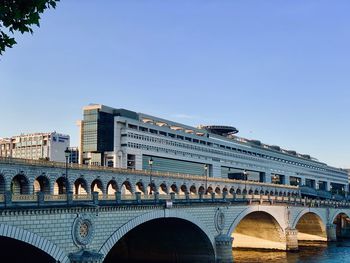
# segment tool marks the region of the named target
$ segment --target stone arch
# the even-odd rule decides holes
[[[186,192],[187,194],[187,187],[184,183],[183,185],[181,185],[180,189],[179,194],[184,195]]]
[[[233,232],[239,223],[244,217],[253,212],[258,212],[256,211],[264,212],[268,214],[274,218],[283,231],[287,226],[284,217],[283,213],[279,212],[281,211],[276,211],[275,212],[274,207],[254,206],[256,207],[249,207],[243,210],[234,220],[230,226],[227,235],[231,236]]]
[[[57,178],[57,179],[54,184],[54,191],[53,191],[55,195],[66,194],[67,192],[68,187],[67,186],[67,182],[66,177],[60,176],[62,177]]]
[[[228,190],[226,186],[222,189],[222,193],[224,193],[228,194]]]
[[[5,177],[4,178],[3,174],[0,173],[0,194],[4,194],[6,190],[6,186]]]
[[[50,193],[50,184],[49,180],[45,175],[41,175],[36,178],[33,185],[34,192],[42,192],[48,194]]]
[[[220,187],[217,186],[215,189],[215,194],[220,195],[221,194],[221,190]]]
[[[229,191],[230,194],[233,195],[235,194],[235,190],[232,186]]]
[[[348,238],[350,235],[350,219],[348,211],[342,210],[337,210],[331,218],[332,221],[329,222],[329,224],[335,226],[335,236],[338,241],[338,239],[342,240],[344,238],[348,239]],[[328,237],[327,236],[328,240],[332,240],[332,237]]]
[[[82,177],[81,177],[77,179],[76,179],[74,183],[74,194],[88,194],[89,192],[87,181]]]
[[[210,185],[207,189],[207,193],[211,193],[209,194],[213,193],[213,189]]]
[[[259,191],[260,190],[256,189],[255,188],[254,195],[259,195]]]
[[[270,213],[266,211],[257,210],[255,211],[251,211],[240,216],[242,218],[236,223],[234,222],[235,227],[231,226],[232,230],[231,235],[233,237],[234,241],[232,245],[233,247],[246,248],[271,249],[282,250],[286,250],[286,240],[284,231],[284,227],[278,222],[275,216]]]
[[[131,230],[136,227],[144,223],[154,219],[167,218],[175,218],[182,219],[188,221],[192,223],[198,227],[203,231],[210,241],[215,252],[215,240],[213,235],[209,232],[207,227],[200,221],[196,218],[184,212],[177,211],[173,210],[167,210],[167,214],[163,211],[157,210],[159,211],[153,211],[142,215],[131,220],[117,229],[107,240],[98,251],[106,257],[109,252],[118,241],[126,234]]]
[[[293,228],[298,229],[298,240],[311,241],[327,241],[327,237],[326,226],[327,224],[320,213],[314,209],[305,209],[300,212],[296,218],[293,223]]]
[[[178,188],[176,184],[175,183],[171,185],[170,188],[170,192],[176,193],[177,195],[178,191]]]
[[[189,193],[193,195],[196,195],[197,194],[197,190],[195,185],[192,185],[189,190]]]
[[[104,194],[104,189],[102,181],[99,179],[95,179],[91,184],[91,192],[98,192],[100,194]]]
[[[160,184],[160,185],[158,189],[158,193],[161,194],[168,194],[168,189],[166,184],[164,183]]]
[[[116,181],[114,180],[110,180],[107,184],[106,190],[106,194],[109,195],[114,195],[117,190],[118,192],[119,187],[118,189],[118,185]]]
[[[335,220],[338,215],[343,214],[344,214],[350,218],[350,212],[348,210],[341,209],[334,211],[335,212],[331,215],[333,216],[330,216],[330,222],[327,222],[328,224],[332,224]]]
[[[123,182],[121,186],[121,194],[124,195],[132,195],[134,191],[133,192],[132,184],[127,180]]]
[[[14,194],[28,194],[30,193],[29,182],[28,178],[23,174],[17,174],[12,178],[11,185],[11,192]]]
[[[136,192],[140,192],[142,195],[147,193],[152,191],[150,191],[150,186],[149,184],[147,188],[149,189],[146,189],[142,181],[138,181],[140,182],[137,182],[135,186],[135,190]]]
[[[53,243],[45,238],[33,233],[23,229],[17,227],[4,224],[0,224],[0,236],[6,237],[21,241],[25,243],[29,244],[43,251],[49,255],[53,258],[58,262],[66,263],[70,262],[67,256],[63,250]]]
[[[236,194],[240,195],[241,193],[242,195],[242,192],[240,188],[239,187],[236,191]]]
[[[200,186],[198,190],[198,193],[204,194],[205,192],[205,188],[202,186]]]

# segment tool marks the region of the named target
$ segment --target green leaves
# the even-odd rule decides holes
[[[1,30],[2,26],[3,27],[7,28],[13,35],[16,30],[22,33],[28,32],[32,34],[33,32],[32,26],[35,25],[39,27],[40,16],[46,9],[51,8],[55,8],[57,3],[60,0],[1,0],[0,3],[0,55],[2,55],[6,48],[12,48],[16,43],[15,39],[11,37]]]

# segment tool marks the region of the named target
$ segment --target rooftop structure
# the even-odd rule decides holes
[[[265,144],[257,140],[249,140],[235,135],[239,131],[231,126],[208,125],[193,127],[146,114],[123,109],[116,109],[102,105],[89,105],[83,109],[84,117],[81,123],[81,144],[80,163],[93,165],[97,165],[140,170],[145,169],[151,169],[164,172],[174,172],[198,175],[206,175],[210,177],[238,179],[292,185],[303,185],[314,189],[343,191],[348,184],[347,171],[329,166],[306,154],[302,154],[292,150],[283,149],[278,146]]]

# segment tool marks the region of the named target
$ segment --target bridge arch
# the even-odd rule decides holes
[[[116,181],[114,180],[110,180],[107,184],[106,190],[106,194],[109,195],[111,195],[115,194],[116,190],[117,192],[119,188],[118,189],[118,185]]]
[[[321,214],[315,209],[303,209],[298,215],[293,222],[292,227],[298,230],[298,240],[305,241],[327,241],[327,234],[326,227],[327,223],[322,214]]]
[[[285,222],[283,222],[283,216],[278,216],[278,214],[282,214],[278,211],[274,213],[262,207],[257,208],[247,208],[239,215],[236,218],[231,225],[227,234],[233,237],[233,247],[248,248],[271,249],[286,250],[285,227]]]
[[[74,183],[74,194],[88,194],[89,192],[88,184],[86,180],[82,177],[78,178],[77,178]]]
[[[195,185],[194,184],[190,187],[189,192],[190,194],[195,195],[197,194],[197,190]]]
[[[215,244],[214,236],[208,231],[208,227],[196,218],[184,212],[173,210],[160,210],[156,211],[153,211],[149,213],[144,214],[138,217],[134,218],[122,226],[117,229],[106,241],[98,251],[103,254],[105,258],[107,255],[118,241],[130,231],[138,226],[155,219],[166,219],[168,218],[181,219],[193,224],[199,228],[205,235],[208,239],[214,252]]]
[[[48,194],[50,193],[50,182],[47,176],[43,175],[40,175],[35,179],[33,187],[34,187],[34,192],[42,192]]]
[[[104,194],[104,187],[102,181],[99,179],[95,179],[91,184],[91,192],[98,192],[100,194]]]
[[[29,179],[23,174],[18,174],[14,176],[11,181],[11,192],[14,194],[29,194],[30,192]]]
[[[66,194],[67,192],[68,186],[68,182],[66,178],[67,177],[61,176],[57,178],[57,179],[54,183],[54,189],[53,193],[56,195],[61,194]]]
[[[167,183],[161,183],[158,189],[158,193],[161,194],[168,194],[168,188],[166,184]]]
[[[350,218],[350,214],[349,210],[339,209],[340,210],[336,210],[332,215],[330,218],[330,222],[328,222],[328,224],[332,224],[340,214],[343,214]]]
[[[4,175],[1,173],[0,174],[0,194],[4,194],[6,189],[6,184]]]
[[[47,254],[57,261],[59,262],[66,263],[70,262],[67,256],[63,250],[53,243],[45,238],[33,233],[23,229],[17,227],[4,224],[0,224],[0,236],[5,237],[24,242],[33,246],[39,249]]]
[[[133,187],[132,186],[132,185],[129,180],[124,181],[121,185],[121,191],[122,195],[132,195],[134,191]]]

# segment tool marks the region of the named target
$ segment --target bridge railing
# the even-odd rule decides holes
[[[148,177],[151,175],[154,177],[161,177],[174,178],[186,180],[199,181],[205,181],[215,183],[239,184],[243,185],[247,188],[254,185],[270,187],[279,190],[286,189],[298,191],[300,187],[296,186],[277,184],[267,183],[254,181],[242,180],[223,178],[217,178],[207,177],[207,178],[203,175],[197,175],[168,172],[155,171],[130,169],[122,168],[115,168],[103,166],[96,166],[77,164],[69,164],[69,169],[76,170],[100,171],[111,172],[119,174],[144,175]],[[11,164],[20,164],[32,166],[37,166],[53,168],[58,168],[65,169],[65,163],[49,161],[39,160],[35,160],[5,157],[0,157],[0,163]]]
[[[90,202],[95,205],[114,204],[130,204],[134,203],[143,204],[149,204],[158,203],[162,201],[169,200],[176,204],[190,202],[194,203],[203,202],[222,202],[234,204],[237,203],[242,204],[242,202],[248,205],[255,204],[288,205],[295,205],[315,207],[323,206],[330,207],[350,207],[350,202],[345,200],[341,201],[333,200],[321,200],[297,197],[293,197],[250,194],[234,195],[223,193],[225,194],[206,193],[208,194],[177,194],[173,193],[167,194],[160,194],[156,193],[150,194],[145,194],[141,195],[140,193],[125,195],[121,195],[119,192],[114,195],[103,195],[96,192],[90,194],[78,195],[74,194],[68,195],[64,194],[58,195],[51,195],[39,192],[39,193],[27,195],[21,194],[0,194],[0,207],[10,207],[14,202],[17,206],[40,205],[52,206],[57,205],[79,205],[80,202]]]

